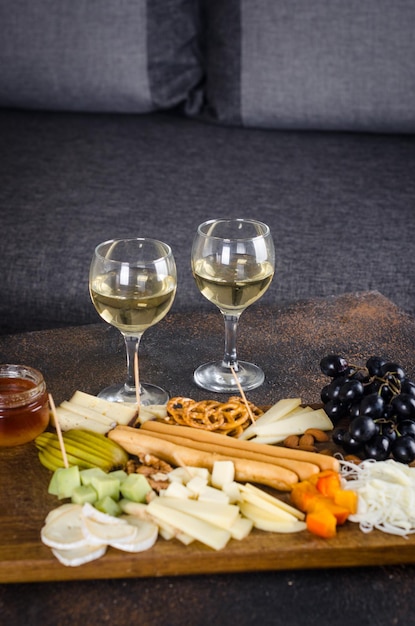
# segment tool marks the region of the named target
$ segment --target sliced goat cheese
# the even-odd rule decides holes
[[[76,549],[85,546],[88,542],[83,531],[82,524],[82,506],[73,503],[72,507],[66,507],[64,511],[60,514],[55,510],[55,515],[41,528],[41,539],[44,544],[52,548],[60,550],[69,549]]]
[[[115,517],[113,524],[102,523],[88,517],[82,517],[82,530],[89,543],[93,545],[112,544],[113,542],[126,543],[133,541],[136,533],[134,527],[123,520],[118,520]]]
[[[86,546],[68,550],[51,549],[54,555],[63,565],[68,566],[76,567],[100,558],[106,553],[107,545],[96,546],[87,544]]]
[[[157,525],[148,521],[138,519],[132,520],[128,520],[128,524],[136,530],[131,540],[122,540],[124,541],[111,540],[109,545],[120,550],[127,552],[140,552],[151,548],[156,542],[158,535],[158,529]]]

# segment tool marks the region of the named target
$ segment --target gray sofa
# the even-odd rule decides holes
[[[378,290],[410,314],[415,312],[415,57],[415,5],[409,0],[315,0],[119,0],[73,0],[64,3],[51,0],[0,0],[0,332],[9,333],[99,321],[88,295],[88,268],[95,245],[108,238],[130,235],[156,237],[171,244],[178,264],[179,286],[173,310],[211,307],[196,290],[190,271],[190,248],[197,224],[215,216],[254,216],[270,224],[275,242],[278,268],[272,286],[258,306],[351,291]]]

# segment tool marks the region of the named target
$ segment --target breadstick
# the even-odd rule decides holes
[[[219,445],[215,444],[216,452],[234,460],[237,458],[267,463],[280,466],[290,470],[296,473],[299,480],[305,480],[320,472],[320,467],[313,463],[277,457],[250,450],[243,450],[236,447],[227,446],[228,437],[222,436],[223,442]],[[145,430],[148,435],[160,438],[166,441],[191,448],[207,452],[212,452],[212,444],[201,441],[196,441],[187,437],[180,436],[178,432],[174,434],[159,432],[155,430],[147,428]]]
[[[204,442],[216,446],[224,445],[241,450],[264,454],[276,458],[281,458],[307,462],[317,465],[322,470],[331,469],[339,472],[340,466],[338,459],[328,455],[286,448],[279,446],[258,443],[237,439],[220,434],[204,431],[190,427],[170,425],[154,420],[150,420],[141,426],[141,428],[167,434],[181,434],[187,438],[199,442]]]
[[[135,455],[142,453],[147,454],[152,454],[174,465],[184,465],[198,467],[204,467],[212,471],[214,462],[221,460],[230,460],[226,455],[214,452],[207,452],[172,443],[147,434],[140,429],[120,425],[108,432],[108,437],[119,444],[128,452]],[[256,461],[234,458],[235,480],[242,482],[253,482],[269,486],[281,491],[290,491],[292,486],[298,482],[297,474],[280,466]]]

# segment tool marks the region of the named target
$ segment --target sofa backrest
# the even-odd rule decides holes
[[[31,0],[0,0],[0,106],[79,111],[141,113],[180,107],[182,112],[221,123],[256,127],[391,132],[413,132],[415,128],[415,3],[410,0],[209,0]]]
[[[202,73],[198,37],[198,4],[187,0],[60,0],[0,0],[0,105],[4,107],[20,107],[52,110],[139,113],[174,107],[190,97],[193,88],[201,81]]]

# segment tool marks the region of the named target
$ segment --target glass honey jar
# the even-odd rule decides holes
[[[10,447],[26,443],[34,439],[45,430],[49,422],[49,409],[47,389],[43,376],[39,371],[31,367],[23,365],[3,364],[0,368],[0,447]]]

